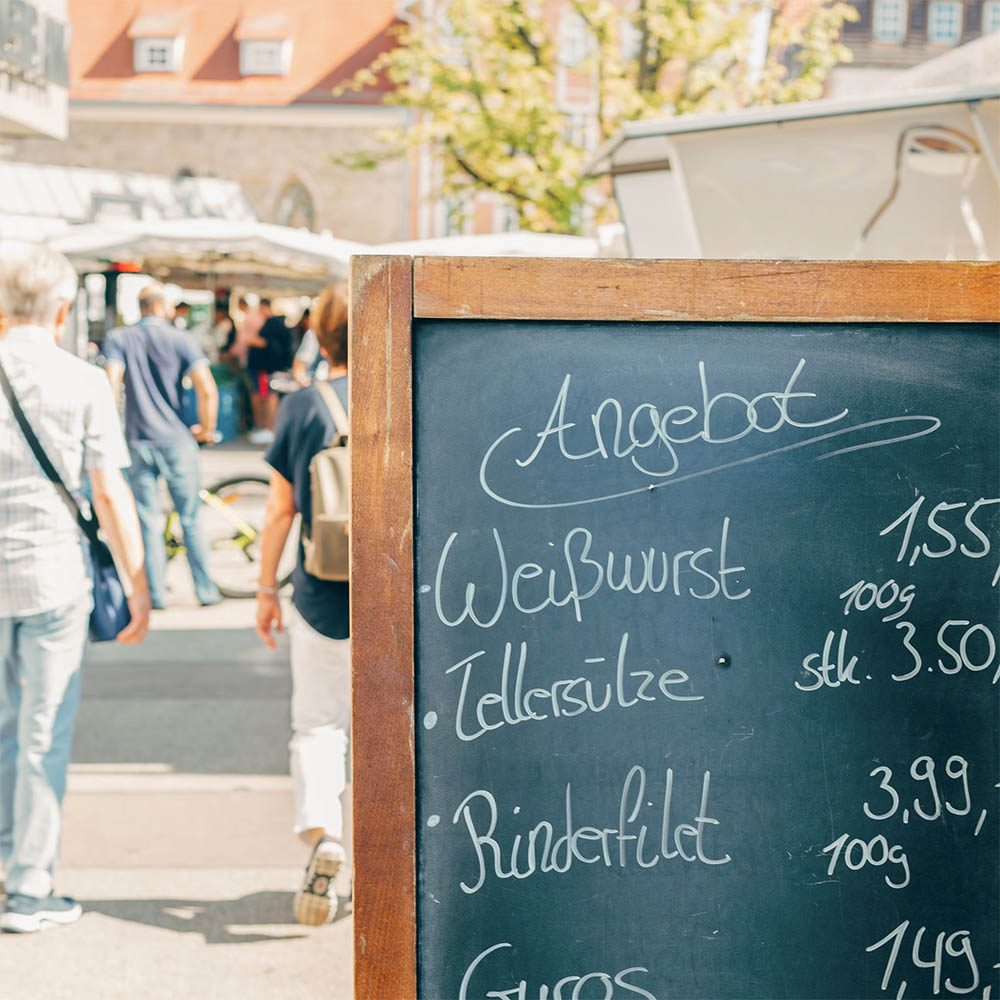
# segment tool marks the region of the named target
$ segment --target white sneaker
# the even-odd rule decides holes
[[[248,442],[254,445],[262,445],[266,446],[274,441],[275,435],[272,430],[265,428],[258,428],[248,433]]]
[[[9,933],[32,933],[51,927],[71,924],[82,916],[82,908],[73,898],[49,896],[45,898],[38,898],[17,894],[12,894],[7,897],[5,907],[0,919],[0,930]]]
[[[302,885],[294,899],[294,916],[299,923],[308,926],[319,926],[335,919],[338,904],[333,882],[346,857],[342,844],[332,840],[323,839],[316,846],[306,868]]]

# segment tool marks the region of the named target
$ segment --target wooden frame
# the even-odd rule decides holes
[[[412,373],[411,337],[414,318],[629,321],[1000,322],[1000,264],[993,262],[827,262],[645,261],[410,257],[354,257],[351,274],[352,564],[353,748],[355,887],[355,995],[361,1000],[414,1000],[417,989],[414,636]]]

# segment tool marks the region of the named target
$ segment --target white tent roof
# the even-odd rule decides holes
[[[104,213],[145,220],[209,217],[243,221],[255,221],[256,215],[237,182],[208,177],[170,177],[153,174],[27,163],[0,162],[0,215],[31,217],[41,220],[57,220],[64,225],[94,222]]]
[[[855,97],[798,102],[749,108],[725,112],[700,113],[627,122],[622,129],[597,151],[586,172],[591,175],[598,175],[614,171],[616,167],[630,165],[634,160],[625,146],[633,147],[637,152],[646,147],[636,140],[794,122],[923,108],[1000,99],[1000,81],[969,86],[897,92],[884,92],[862,98]]]
[[[1000,82],[971,87],[885,93],[870,96],[629,123],[600,153],[590,171],[612,174],[631,256],[782,259],[1000,259]]]
[[[81,273],[103,271],[112,262],[135,262],[144,273],[188,287],[221,284],[268,291],[315,291],[333,279],[347,277],[349,256],[366,249],[363,245],[304,230],[256,222],[235,222],[217,219],[186,219],[182,220],[128,221],[75,227],[48,240],[48,245],[66,255]]]

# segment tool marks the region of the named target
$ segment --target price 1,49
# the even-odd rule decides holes
[[[975,956],[970,931],[939,932],[932,940],[930,957],[924,957],[927,928],[921,925],[914,933],[909,957],[914,968],[933,970],[932,984],[933,996],[939,996],[943,987],[948,994],[955,996],[969,995],[979,988],[981,980],[980,968]],[[899,955],[911,921],[905,920],[884,937],[866,948],[866,952],[874,952],[892,943],[881,985],[882,992],[889,989]],[[906,980],[901,980],[895,1000],[903,1000],[908,985]],[[990,1000],[992,985],[984,987],[983,1000]],[[944,969],[947,961],[949,968]]]

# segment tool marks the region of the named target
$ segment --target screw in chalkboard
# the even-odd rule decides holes
[[[715,666],[721,668],[728,668],[731,664],[731,657],[727,654],[719,654],[715,659]]]

